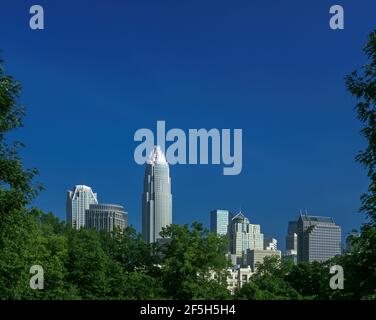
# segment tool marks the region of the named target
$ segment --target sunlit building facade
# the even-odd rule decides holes
[[[255,250],[264,250],[264,236],[261,232],[260,225],[255,224],[251,224],[248,218],[244,216],[243,212],[240,212],[231,219],[231,223],[229,228],[230,250],[231,254],[236,255],[237,263],[239,265],[246,265],[246,257],[248,249]]]
[[[90,187],[85,185],[76,185],[73,189],[73,191],[68,191],[67,195],[66,208],[66,220],[67,224],[71,225],[75,229],[79,229],[85,226],[85,214],[86,210],[90,208],[90,204],[98,204],[97,193],[94,193]]]
[[[172,204],[171,181],[168,163],[163,152],[159,146],[155,146],[148,158],[144,179],[144,189],[142,197],[142,235],[145,242],[150,243],[157,242],[160,238],[160,233],[163,227],[169,226],[172,222]]]
[[[128,214],[124,210],[123,206],[114,204],[91,204],[88,210],[86,210],[85,223],[85,227],[88,228],[95,229],[99,231],[103,230],[104,231],[110,232],[117,228],[121,229],[125,229],[128,224]]]
[[[210,221],[210,231],[217,234],[218,235],[227,235],[230,221],[231,213],[227,210],[213,210],[212,212],[211,210]]]
[[[317,261],[322,262],[341,254],[341,230],[340,226],[336,225],[334,219],[330,217],[313,216],[306,214],[301,214],[299,218],[297,226],[298,232],[298,262],[308,262]]]

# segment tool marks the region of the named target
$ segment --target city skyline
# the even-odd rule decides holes
[[[228,254],[233,255],[230,259],[241,265],[245,261],[249,260],[247,252],[245,258],[244,253],[251,250],[254,255],[258,249],[262,257],[262,251],[278,251],[280,256],[285,255],[295,261],[299,253],[298,247],[298,233],[302,234],[299,241],[303,245],[303,234],[308,227],[312,225],[313,229],[315,242],[319,241],[314,250],[320,249],[323,244],[333,247],[333,243],[325,244],[326,238],[331,231],[317,231],[317,228],[335,229],[338,234],[338,249],[331,249],[324,253],[320,259],[324,261],[333,256],[342,253],[346,248],[347,242],[346,235],[343,240],[341,226],[336,225],[333,218],[309,215],[307,209],[301,210],[297,219],[293,221],[288,221],[288,227],[285,239],[285,246],[283,250],[278,244],[278,240],[271,236],[265,237],[259,224],[251,224],[249,220],[241,210],[236,214],[228,210],[216,209],[210,212],[210,225],[207,229],[219,235],[225,235],[229,237],[229,249]],[[143,228],[137,231],[142,235],[144,241],[148,243],[156,242],[160,238],[159,233],[163,227],[173,223],[172,218],[172,194],[161,195],[163,201],[167,195],[167,202],[157,203],[154,189],[171,191],[171,178],[167,169],[167,177],[160,177],[161,168],[154,169],[155,164],[168,169],[168,164],[164,155],[159,146],[155,146],[150,154],[145,168],[144,185],[144,192],[142,196],[142,206],[141,217]],[[68,191],[67,200],[67,223],[71,223],[74,228],[87,227],[112,231],[114,227],[124,228],[128,226],[128,213],[123,211],[124,207],[120,205],[99,203],[97,193],[93,193],[91,186],[81,185],[76,185],[73,191]],[[84,209],[84,222],[80,227],[71,219],[72,213],[72,208],[76,209],[80,207]],[[107,229],[102,226],[104,220],[109,218],[104,216],[106,211],[110,213],[114,222]],[[171,208],[163,217],[159,214],[166,204]],[[119,221],[119,213],[124,216],[121,222],[115,223],[115,220]],[[306,252],[301,261],[309,258]],[[156,213],[149,208],[159,208]],[[303,225],[301,221],[307,221],[307,226]],[[319,238],[322,233],[325,239]],[[304,250],[300,249],[300,257]],[[246,240],[243,234],[246,230]],[[166,181],[169,187],[164,186]],[[154,176],[156,170],[158,176]],[[159,220],[158,224],[153,220]],[[88,206],[87,210],[83,207]],[[312,261],[318,258],[314,257]]]
[[[368,180],[363,169],[354,159],[365,143],[359,133],[360,125],[353,110],[355,102],[346,91],[343,77],[365,61],[361,49],[374,25],[374,1],[363,1],[364,7],[345,0],[347,27],[341,32],[330,30],[328,4],[309,1],[303,8],[310,14],[302,14],[301,3],[267,5],[242,0],[230,8],[224,1],[209,2],[205,6],[192,3],[191,7],[171,2],[155,6],[142,1],[119,4],[116,11],[111,4],[101,3],[91,6],[74,2],[75,9],[62,16],[65,6],[56,2],[46,2],[46,28],[42,31],[30,31],[28,26],[29,12],[17,1],[4,1],[0,32],[5,70],[22,83],[23,89],[20,102],[26,106],[25,127],[11,135],[27,145],[22,152],[26,167],[37,167],[40,173],[37,179],[47,187],[33,204],[64,219],[66,205],[60,196],[74,183],[91,185],[107,202],[124,204],[129,214],[129,223],[141,230],[139,215],[143,168],[134,163],[134,133],[141,128],[154,129],[157,120],[165,121],[169,128],[242,128],[244,140],[243,170],[238,177],[223,177],[220,165],[172,165],[170,169],[174,179],[174,222],[181,224],[200,221],[209,226],[208,212],[217,208],[238,208],[240,204],[253,220],[262,225],[266,236],[274,236],[283,247],[286,221],[295,219],[300,209],[307,207],[313,215],[333,216],[345,234],[366,221],[359,212],[360,195],[367,190]],[[115,157],[97,150],[114,150]],[[86,133],[84,143],[78,137]]]
[[[263,262],[265,258],[274,256],[291,261],[295,264],[303,262],[324,262],[336,256],[340,256],[344,251],[340,226],[336,225],[334,219],[330,217],[308,215],[307,209],[301,210],[297,221],[288,221],[288,225],[284,253],[278,247],[278,240],[273,237],[265,237],[259,224],[251,223],[248,217],[240,210],[236,214],[228,210],[216,209],[210,212],[210,231],[219,236],[226,236],[228,240],[228,247],[225,255],[231,263],[231,269],[237,268],[238,278],[242,272],[247,273],[241,276],[247,281],[248,275],[257,271],[258,264]],[[172,201],[171,178],[169,168],[169,163],[160,145],[154,145],[146,159],[142,200],[142,210],[141,214],[142,226],[141,233],[143,241],[148,244],[164,242],[160,232],[166,227],[173,224],[172,215]],[[76,230],[83,227],[111,232],[116,228],[125,229],[128,225],[128,218],[123,206],[110,204],[98,204],[98,195],[92,191],[91,187],[84,185],[76,185],[73,191],[68,191],[67,198],[67,220]],[[228,289],[231,290],[233,276],[233,269],[228,281]]]
[[[210,224],[207,229],[219,235],[228,235],[230,241],[229,254],[233,254],[236,259],[245,259],[238,254],[243,253],[250,248],[260,250],[281,250],[286,255],[296,260],[298,253],[298,226],[303,217],[308,220],[323,219],[339,230],[339,254],[346,249],[347,241],[347,235],[342,235],[342,228],[335,223],[333,218],[318,216],[311,216],[306,208],[301,210],[296,220],[287,222],[288,226],[283,247],[277,245],[278,241],[273,235],[266,236],[262,233],[260,224],[251,224],[249,220],[243,213],[241,208],[237,214],[227,209],[217,209],[209,211]],[[169,165],[159,145],[153,148],[148,158],[145,169],[144,180],[144,190],[142,195],[141,216],[141,229],[136,229],[142,236],[144,241],[148,243],[156,242],[160,238],[159,233],[166,225],[175,224],[172,219],[172,208],[171,179],[169,171]],[[123,228],[128,226],[128,213],[123,211],[123,205],[98,203],[98,194],[93,192],[91,186],[81,185],[75,185],[73,191],[69,190],[67,194],[66,207],[66,223],[71,224],[73,228],[86,227],[89,214],[98,216],[94,219],[99,221],[98,213],[102,207],[108,207],[108,211],[112,215],[114,211],[124,214],[125,222],[116,223],[118,227]],[[245,226],[237,227],[239,223],[246,226],[250,231],[251,238],[237,242],[235,234],[238,229],[241,235]],[[90,223],[87,227],[94,227],[98,229],[98,222],[94,223],[93,216]],[[107,232],[114,230],[112,226]],[[302,226],[299,233],[303,234]],[[237,249],[239,244],[243,249]],[[112,207],[118,207],[115,211]],[[248,248],[244,250],[243,245]],[[105,212],[100,212],[102,216]],[[351,231],[349,235],[355,232]],[[331,252],[328,256],[332,256]]]

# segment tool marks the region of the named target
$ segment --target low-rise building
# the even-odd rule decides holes
[[[128,224],[127,214],[120,205],[108,204],[91,204],[85,215],[85,226],[88,228],[92,228],[98,230],[98,231],[103,230],[110,232],[116,228],[125,229]]]
[[[276,256],[280,257],[281,259],[281,251],[277,250],[247,250],[247,265],[251,268],[253,272],[256,272],[258,263],[263,263],[265,257]]]

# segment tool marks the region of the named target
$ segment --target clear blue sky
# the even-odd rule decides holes
[[[196,219],[209,225],[209,211],[215,208],[225,208],[235,211],[241,206],[251,222],[260,224],[265,235],[277,237],[283,249],[288,220],[296,218],[300,208],[307,208],[311,214],[333,216],[346,233],[364,221],[363,216],[358,213],[360,194],[366,190],[368,182],[364,171],[353,159],[365,143],[359,134],[360,125],[355,116],[353,98],[345,91],[344,76],[367,61],[361,51],[368,33],[376,27],[376,4],[375,0],[351,1],[250,1],[172,1],[141,0],[125,1],[38,1],[2,0],[0,15],[0,45],[7,72],[15,76],[23,85],[21,102],[27,107],[25,127],[13,135],[27,144],[22,153],[27,167],[37,167],[40,172],[38,179],[47,187],[34,204],[65,219],[66,191],[76,184],[88,184],[98,193],[100,202],[123,204],[129,213],[129,222],[139,229],[141,216],[141,198],[144,169],[133,161],[133,153],[137,144],[133,141],[133,133],[140,128],[156,128],[156,120],[165,120],[168,128],[243,128],[243,170],[240,176],[222,176],[222,166],[171,166],[173,198],[173,222],[190,223]],[[32,4],[43,4],[45,11],[45,31],[33,31],[28,28],[29,9]],[[332,31],[329,27],[329,6],[340,3],[345,9],[345,31]]]

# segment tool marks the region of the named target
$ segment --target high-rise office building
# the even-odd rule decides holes
[[[168,163],[160,146],[153,147],[153,149],[148,158],[144,179],[144,189],[142,197],[142,234],[143,238],[146,243],[152,243],[161,238],[159,234],[163,228],[172,223],[172,205],[171,182]]]
[[[217,234],[218,235],[225,235],[228,233],[228,229],[230,221],[231,213],[227,210],[212,210],[211,213],[210,231]]]
[[[119,205],[111,204],[91,204],[88,210],[86,210],[85,217],[85,228],[92,228],[98,230],[103,230],[109,232],[113,231],[116,228],[125,229],[128,225],[128,219],[127,214],[124,210],[123,206]]]
[[[230,249],[231,253],[235,255],[237,260],[237,264],[242,265],[246,265],[246,254],[248,249],[254,250],[255,249],[259,250],[263,250],[264,246],[264,237],[260,229],[260,225],[250,224],[249,220],[244,215],[242,212],[240,212],[232,218],[229,229]]]
[[[297,221],[289,221],[288,224],[288,230],[286,238],[286,251],[289,250],[297,250]]]
[[[90,204],[97,204],[98,202],[97,197],[97,193],[94,193],[90,187],[83,185],[76,185],[73,189],[73,191],[68,191],[67,195],[66,210],[66,218],[67,224],[69,224],[75,229],[79,229],[85,226],[85,211],[89,208]]]
[[[341,255],[341,228],[335,224],[334,219],[329,217],[313,216],[306,214],[301,214],[299,218],[297,226],[298,228],[298,262],[309,261],[307,262],[316,261],[325,261],[337,255]]]

